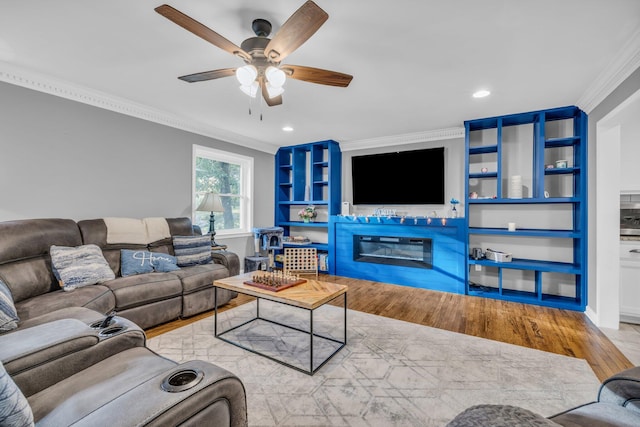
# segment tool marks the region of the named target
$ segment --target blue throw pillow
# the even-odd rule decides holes
[[[29,426],[34,426],[34,419],[32,410],[27,400],[21,391],[7,372],[0,361],[0,426],[22,427]]]
[[[211,251],[211,235],[202,235],[200,236],[174,236],[173,239],[174,252],[177,259],[177,265],[181,267],[190,266],[201,264],[207,264],[212,262]]]
[[[95,284],[115,279],[115,274],[104,257],[100,248],[94,244],[89,244],[76,247],[55,246],[51,246],[50,251],[53,272],[60,284],[66,291],[78,287]]]
[[[175,271],[180,269],[177,264],[177,258],[173,256],[167,254],[161,253],[152,253],[152,263],[153,267],[156,272],[168,272]]]
[[[152,262],[151,251],[121,249],[121,273],[122,277],[153,272],[154,268]]]
[[[11,292],[5,283],[0,279],[0,332],[6,332],[15,329],[19,320],[12,296]]]

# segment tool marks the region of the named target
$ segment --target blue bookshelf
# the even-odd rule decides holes
[[[512,253],[511,262],[497,262],[484,258],[475,260],[468,256],[466,294],[580,311],[586,308],[587,298],[587,115],[575,106],[558,108],[465,121],[465,194],[465,217],[467,221],[467,248],[480,247],[484,252],[487,248]],[[521,218],[525,225],[510,232],[505,223],[513,218]],[[523,182],[521,194],[512,193],[514,174]],[[556,168],[559,159],[568,163]]]
[[[329,218],[340,213],[341,195],[341,152],[338,142],[331,140],[322,141],[291,146],[281,147],[275,155],[275,226],[283,227],[285,237],[296,234],[309,235],[316,238],[306,245],[284,243],[284,247],[316,247],[322,259],[330,259],[331,236],[329,232]],[[319,216],[315,221],[306,223],[298,218],[297,211],[309,205],[315,206]],[[327,268],[320,272],[333,274],[335,266],[328,263]]]

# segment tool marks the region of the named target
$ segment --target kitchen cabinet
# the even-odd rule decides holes
[[[640,324],[640,240],[635,241],[621,241],[620,246],[620,320],[624,322]]]

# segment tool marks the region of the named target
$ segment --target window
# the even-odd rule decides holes
[[[195,211],[207,192],[215,192],[219,194],[222,202],[223,212],[214,212],[215,223],[214,225],[217,236],[227,236],[240,233],[250,233],[252,229],[252,190],[253,158],[222,151],[202,146],[193,145],[193,188],[192,213],[193,223],[201,227],[203,233],[209,232],[210,212]]]

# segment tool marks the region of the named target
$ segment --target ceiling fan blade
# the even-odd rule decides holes
[[[308,0],[284,23],[263,51],[270,62],[280,62],[312,36],[323,24],[328,18],[328,14],[312,1]]]
[[[353,78],[353,76],[339,72],[303,66],[291,65],[287,64],[280,67],[288,77],[295,79],[313,83],[341,87],[347,87]]]
[[[224,50],[245,60],[251,60],[250,55],[238,46],[201,23],[186,15],[171,6],[164,4],[154,9],[156,12],[199,37]]]
[[[191,83],[210,80],[231,76],[235,75],[236,68],[227,68],[225,69],[221,69],[203,72],[197,73],[192,74],[178,77],[180,79],[187,82]]]
[[[261,89],[261,93],[267,105],[271,107],[272,106],[282,105],[282,96],[280,95],[276,96],[272,98],[269,97],[264,78],[259,78],[259,82]]]

